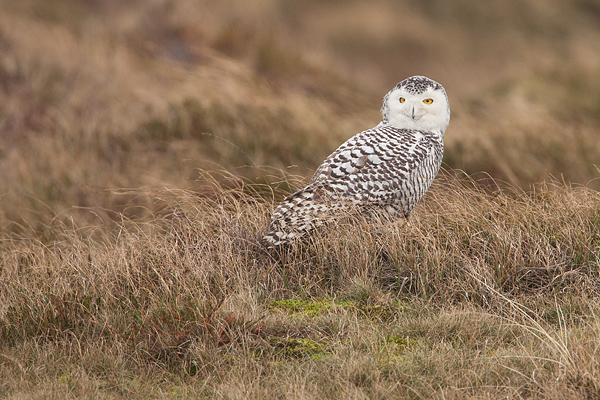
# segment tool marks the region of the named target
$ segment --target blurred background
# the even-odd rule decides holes
[[[452,119],[446,134],[445,167],[500,180],[529,191],[533,184],[551,180],[600,188],[600,0],[423,0],[419,1],[285,0],[0,0],[0,229],[13,230],[26,226],[42,229],[56,219],[69,219],[77,225],[95,224],[120,212],[134,216],[152,207],[151,192],[164,188],[202,190],[207,171],[221,176],[246,178],[253,182],[285,187],[287,176],[309,177],[322,160],[347,138],[380,122],[381,99],[398,81],[415,74],[425,75],[444,85],[451,101]]]

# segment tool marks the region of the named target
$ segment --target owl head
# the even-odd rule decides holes
[[[412,76],[399,83],[389,92],[384,96],[382,110],[383,117],[382,123],[391,125],[398,128],[421,130],[436,133],[443,135],[449,123],[450,117],[450,108],[446,92],[442,85],[424,76]]]

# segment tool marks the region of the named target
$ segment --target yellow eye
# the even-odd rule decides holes
[[[433,99],[429,98],[422,101],[426,104],[431,104],[433,103]]]
[[[401,97],[399,99],[400,103],[404,103],[405,102],[405,98]]]

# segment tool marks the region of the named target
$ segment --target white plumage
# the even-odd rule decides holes
[[[357,134],[345,142],[320,165],[307,186],[283,200],[273,213],[269,230],[263,240],[270,248],[290,243],[316,227],[331,221],[338,211],[360,210],[360,212],[384,212],[393,216],[402,215],[407,218],[428,189],[439,170],[443,155],[443,137],[450,120],[450,109],[445,89],[438,83],[423,76],[414,76],[401,81],[384,97],[382,109],[382,121],[375,127]]]

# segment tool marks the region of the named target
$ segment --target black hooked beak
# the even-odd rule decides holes
[[[412,118],[414,121],[415,113],[415,108],[413,105],[412,110]]]

